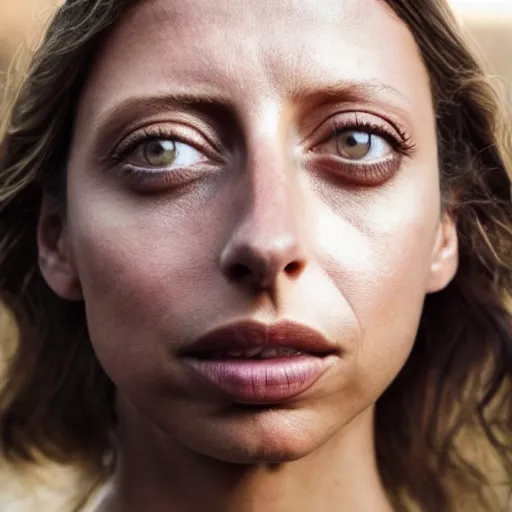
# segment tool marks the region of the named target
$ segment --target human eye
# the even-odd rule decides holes
[[[141,162],[140,166],[157,170],[162,169],[169,170],[186,167],[197,164],[203,158],[202,154],[190,145],[171,138],[158,138],[148,140],[140,144],[136,156]]]
[[[364,186],[378,185],[390,179],[398,170],[404,157],[411,154],[414,147],[406,133],[373,115],[351,113],[334,116],[320,127],[318,136],[320,140],[311,151],[312,159],[321,169],[331,172],[351,183]]]
[[[111,159],[122,176],[129,180],[130,184],[150,189],[161,186],[178,186],[199,177],[201,173],[211,169],[213,164],[218,162],[215,148],[200,134],[190,128],[181,126],[149,126],[135,132],[124,139],[116,148]]]
[[[379,135],[372,133],[370,129],[357,129],[352,129],[340,130],[336,133],[335,138],[337,154],[342,158],[353,161],[366,162],[372,162],[384,159],[392,152],[392,148],[386,139]]]

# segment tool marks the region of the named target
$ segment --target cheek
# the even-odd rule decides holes
[[[338,202],[325,196],[322,205],[317,208],[316,237],[318,255],[324,258],[322,265],[351,308],[360,333],[349,354],[358,377],[353,381],[360,385],[359,392],[368,393],[375,384],[374,394],[383,391],[379,387],[391,381],[404,364],[414,343],[426,293],[436,236],[440,218],[440,201],[435,169],[433,165],[422,170],[423,183],[413,168],[414,180],[407,177],[382,192],[350,197]]]
[[[255,309],[251,299],[227,283],[219,270],[218,259],[231,220],[225,217],[225,204],[208,202],[208,215],[191,196],[185,200],[154,202],[147,199],[116,199],[116,194],[95,189],[86,194],[80,185],[81,194],[70,199],[71,236],[86,304],[89,332],[98,357],[115,382],[131,389],[170,385],[175,392],[186,388],[177,368],[172,380],[167,377],[174,367],[169,350],[189,342],[214,324],[227,321],[234,311],[246,316]],[[434,187],[420,187],[407,181],[394,189],[362,195],[343,194],[343,200],[308,193],[304,205],[309,221],[303,228],[311,261],[308,270],[290,289],[291,314],[320,327],[332,326],[346,350],[346,364],[342,373],[333,377],[332,388],[340,390],[355,409],[376,399],[400,370],[412,347],[423,305],[435,233],[439,218],[438,197]]]
[[[195,336],[199,317],[204,325],[219,303],[212,294],[218,287],[216,266],[215,226],[207,225],[203,219],[177,207],[173,209],[144,202],[116,201],[111,197],[101,198],[101,191],[90,194],[90,201],[76,201],[70,212],[72,216],[72,240],[80,279],[85,299],[87,318],[91,339],[100,359],[108,371],[123,371],[123,366],[133,371],[134,361],[138,365],[136,372],[142,374],[161,370],[159,363],[170,358],[165,352],[172,343],[182,343]]]

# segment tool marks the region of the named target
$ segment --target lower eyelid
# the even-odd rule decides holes
[[[119,173],[124,177],[130,186],[140,187],[140,191],[156,191],[180,186],[194,181],[202,176],[205,172],[204,170],[194,169],[178,169],[174,171],[144,169],[129,165],[125,165],[119,169]]]
[[[181,165],[173,167],[170,166],[166,167],[153,167],[133,164],[128,162],[120,163],[118,166],[121,172],[127,171],[128,174],[132,173],[136,173],[141,175],[144,174],[155,177],[166,174],[197,174],[201,172],[206,172],[213,168],[213,164],[206,161],[202,161],[189,165]]]
[[[375,186],[385,182],[392,178],[401,168],[404,156],[393,151],[389,156],[378,161],[369,162],[353,161],[332,155],[310,155],[306,157],[304,164],[310,171],[315,172],[326,173],[332,176],[337,177],[343,182],[351,183],[369,186]]]

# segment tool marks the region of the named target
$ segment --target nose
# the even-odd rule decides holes
[[[304,224],[301,220],[303,209],[302,195],[289,176],[275,169],[253,169],[253,174],[249,178],[249,199],[241,209],[242,213],[238,218],[220,255],[220,265],[223,272],[230,281],[258,290],[274,288],[280,278],[297,279],[306,267],[307,263],[304,244]]]

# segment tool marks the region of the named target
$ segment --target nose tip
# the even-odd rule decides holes
[[[280,278],[297,279],[306,267],[308,248],[308,240],[311,235],[306,190],[302,185],[300,169],[296,161],[290,157],[288,144],[282,144],[283,138],[281,132],[269,130],[269,126],[265,125],[265,130],[255,131],[258,135],[248,139],[246,168],[242,178],[237,182],[238,186],[230,198],[232,207],[230,219],[225,225],[226,229],[224,243],[219,255],[220,269],[231,283],[239,285],[244,284],[253,290],[273,289],[278,281],[287,282]]]
[[[301,273],[305,267],[305,261],[301,254],[296,238],[290,235],[276,240],[270,240],[266,243],[251,243],[247,241],[235,240],[225,248],[221,257],[221,268],[229,280],[250,286],[251,288],[264,289],[271,288],[280,275],[293,279]]]

